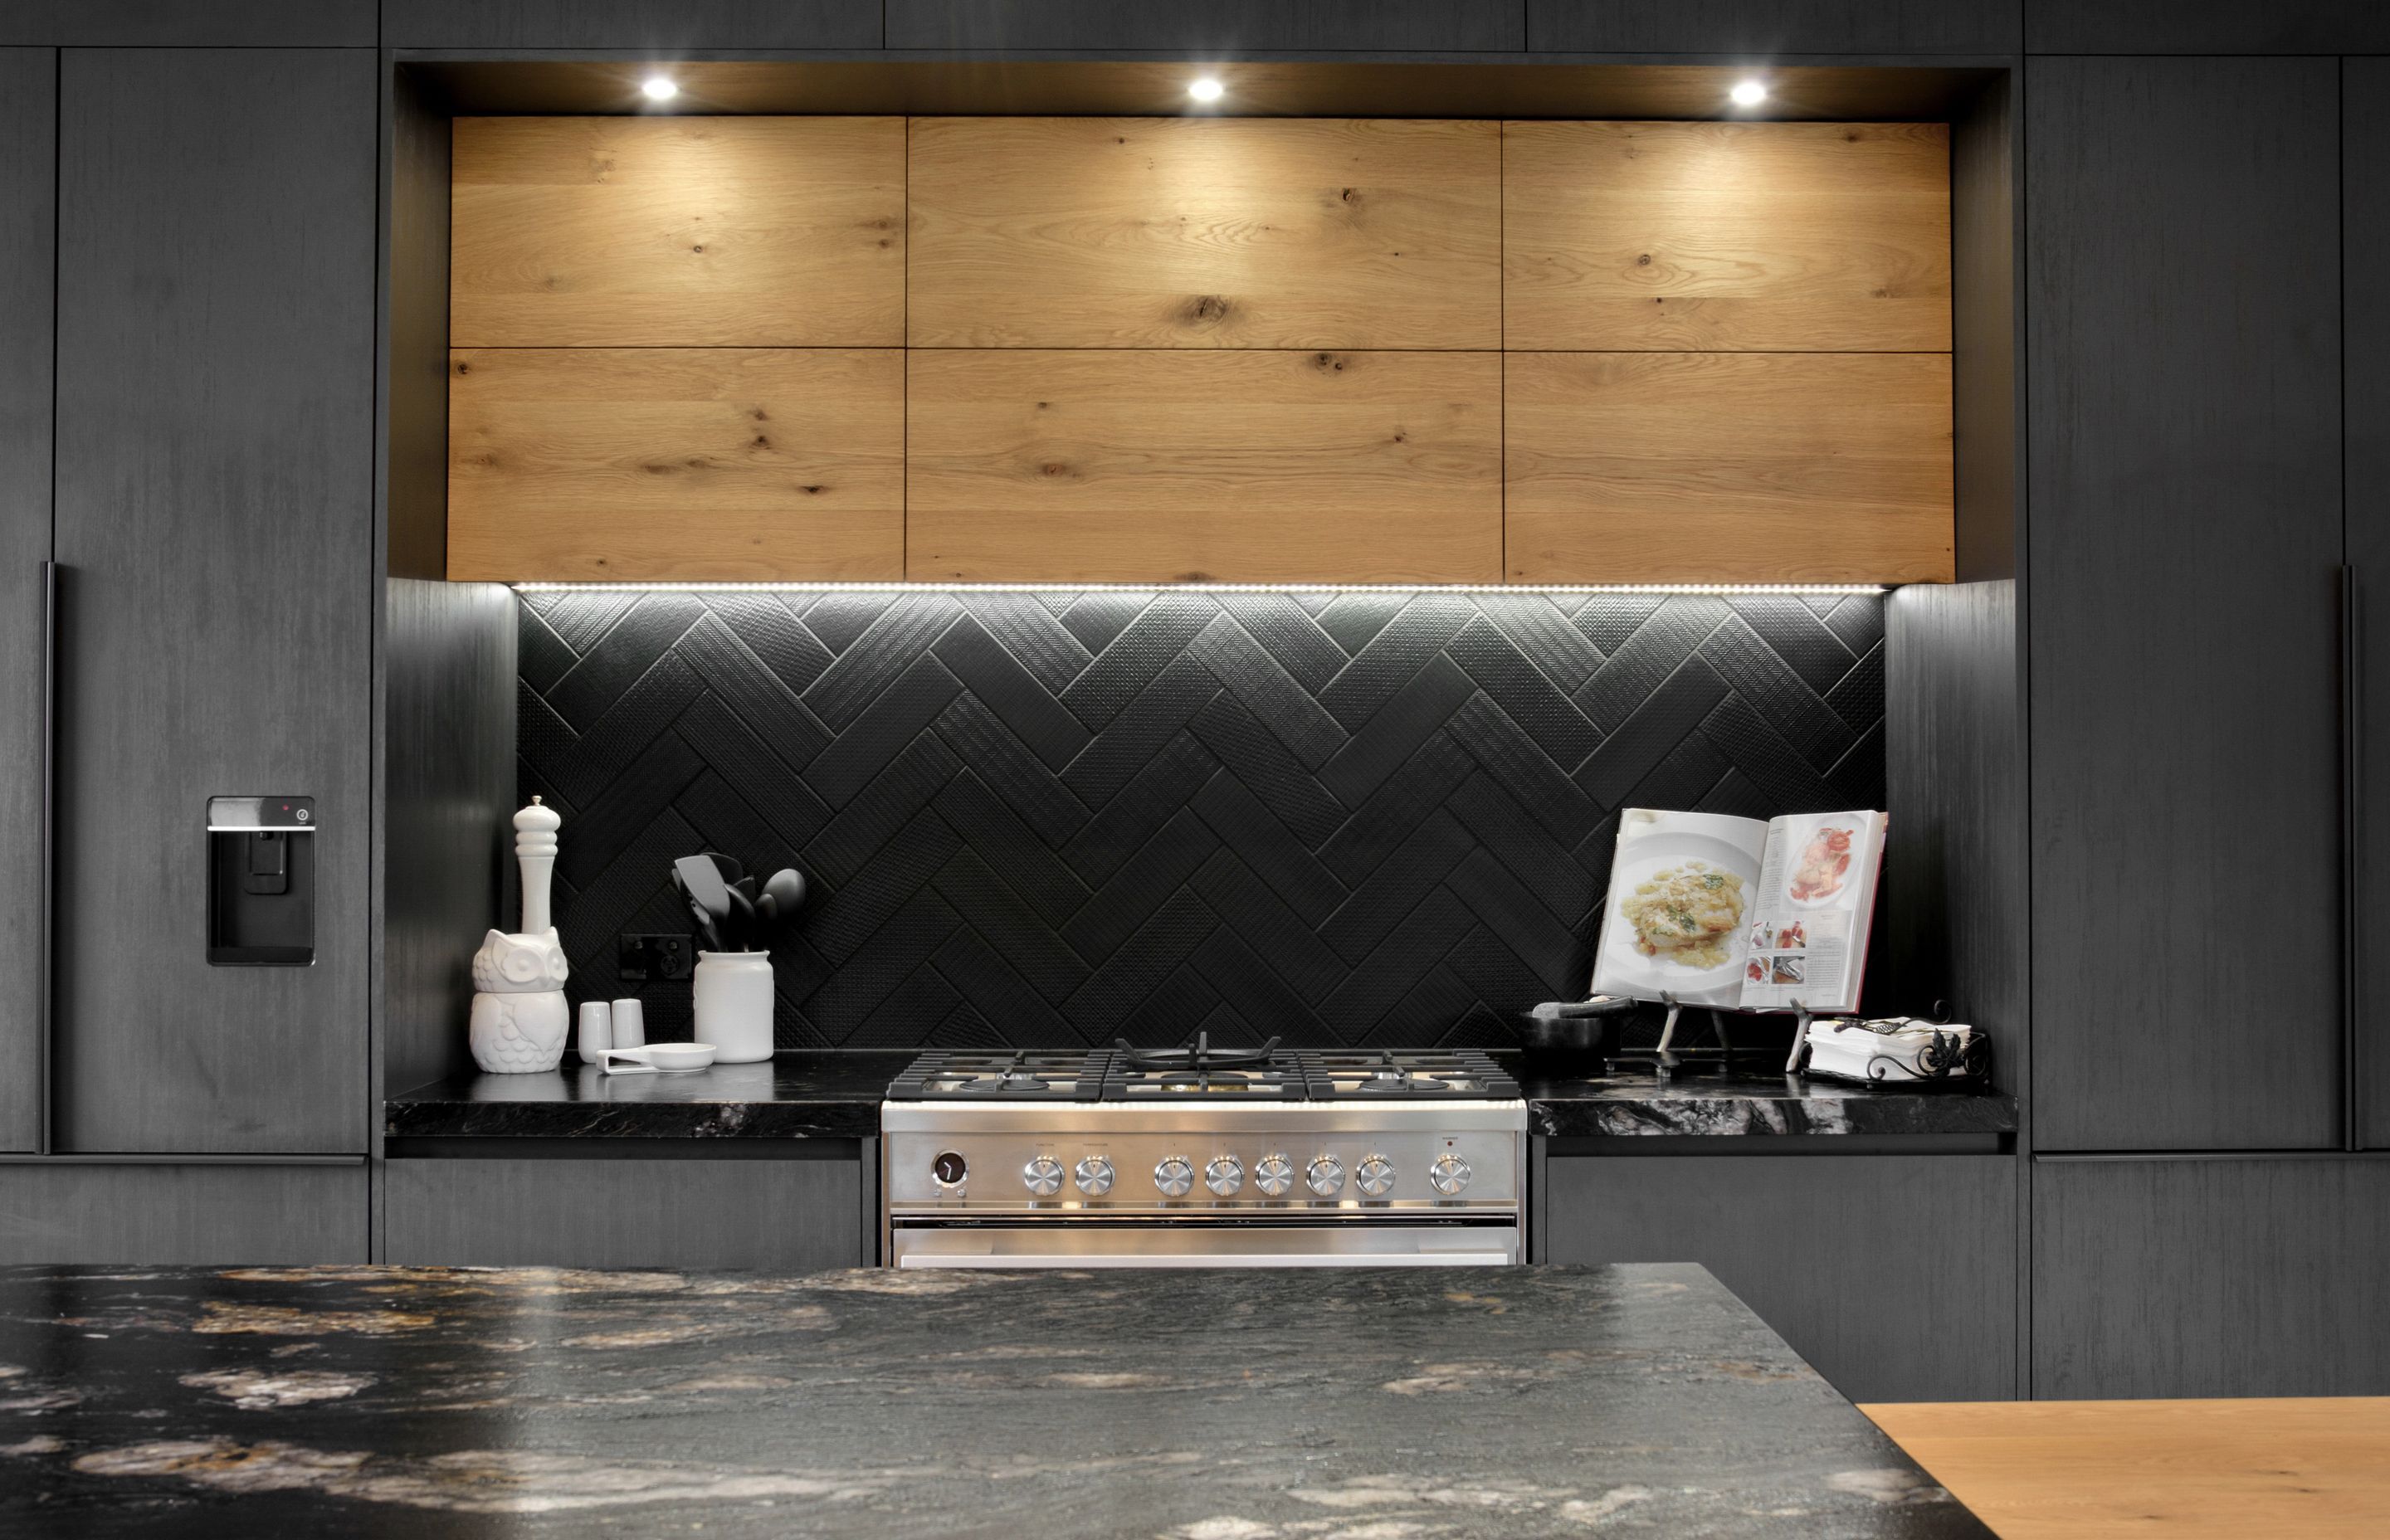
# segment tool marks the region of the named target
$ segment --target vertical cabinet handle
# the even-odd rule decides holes
[[[39,1001],[33,1083],[36,1098],[35,1151],[46,1155],[53,1150],[52,1095],[56,1004],[56,851],[58,708],[58,662],[60,615],[60,564],[55,561],[41,562],[43,615],[41,663],[41,719],[40,885],[38,953]]]
[[[2364,979],[2360,950],[2364,932],[2360,913],[2360,793],[2362,704],[2358,569],[2351,563],[2340,567],[2340,704],[2343,848],[2343,952],[2344,1111],[2345,1149],[2353,1151],[2365,1148],[2364,1042],[2359,1015],[2360,987]]]

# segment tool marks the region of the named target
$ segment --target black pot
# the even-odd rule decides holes
[[[1606,1056],[1617,1051],[1622,1024],[1637,1005],[1632,999],[1613,996],[1574,1003],[1550,1003],[1535,1007],[1516,1020],[1515,1027],[1523,1051],[1536,1059],[1568,1059]]]

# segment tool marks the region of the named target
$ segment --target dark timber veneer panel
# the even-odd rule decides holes
[[[2359,970],[2370,982],[2390,956],[2390,59],[2355,58],[2343,60],[2344,224],[2347,490],[2345,553],[2357,574],[2358,679],[2365,694],[2358,714],[2359,804],[2357,892]],[[2390,1148],[2390,1012],[2378,988],[2361,987],[2357,997],[2358,1038],[2356,1133],[2366,1149]]]
[[[2029,567],[2035,1138],[2038,1150],[2336,1148],[2343,1138],[2337,566],[2342,559],[2338,67],[2332,59],[2035,59],[2027,69],[2026,199],[2031,532]],[[2232,620],[2263,614],[2265,645],[2245,646]]]
[[[0,1164],[0,1264],[303,1265],[366,1262],[368,1258],[368,1200],[366,1164],[278,1166],[204,1164],[81,1164],[61,1162]]]

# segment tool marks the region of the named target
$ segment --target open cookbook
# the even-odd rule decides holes
[[[1747,1010],[1789,1010],[1798,1004],[1819,1015],[1857,1011],[1887,821],[1882,811],[1784,815],[1768,821],[1691,813],[1625,809],[1622,815],[1591,984],[1593,993],[1656,1001],[1671,994],[1680,1004]]]

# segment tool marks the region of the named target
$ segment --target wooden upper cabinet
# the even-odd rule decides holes
[[[1634,351],[1945,352],[1950,348],[1950,236],[1947,128],[1935,123],[1780,123],[1538,122],[1504,125],[1504,250],[1506,346],[1543,350]]]
[[[519,349],[457,350],[450,364],[449,578],[495,581],[893,580],[903,576],[903,353],[895,350]]]
[[[1500,361],[1493,353],[1176,352],[972,350],[909,353],[907,578],[930,581],[1498,582],[1501,563]]]
[[[1506,360],[1507,565],[1510,581],[1534,584],[1613,583],[1949,582],[1953,575],[1951,372],[1947,353],[1508,353]]]
[[[573,117],[457,119],[454,125],[451,344],[459,347],[897,347],[905,338],[905,122],[900,118]]]
[[[911,125],[909,341],[916,347],[1410,349],[1490,350],[1500,346],[1501,134],[1495,122],[1356,120],[1012,118],[915,120]]]

